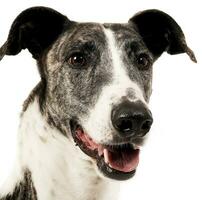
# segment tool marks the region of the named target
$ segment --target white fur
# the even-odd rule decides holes
[[[98,176],[95,169],[95,164],[89,164],[94,161],[87,156],[76,146],[72,139],[69,139],[61,134],[56,128],[51,128],[40,112],[38,102],[36,98],[33,103],[29,105],[28,109],[22,116],[19,132],[18,143],[18,150],[19,154],[18,159],[18,166],[20,166],[20,172],[27,168],[31,171],[33,182],[37,192],[38,200],[93,200],[101,200],[116,199],[118,184],[117,182],[113,182],[108,179],[103,179]],[[4,188],[3,194],[12,193],[12,192],[17,181],[18,183],[22,178],[22,172],[20,176],[11,177],[10,182],[11,182],[10,187]]]
[[[104,87],[103,88],[100,96],[94,108],[90,112],[90,116],[83,121],[82,124],[86,130],[86,131],[93,139],[99,143],[110,143],[112,140],[113,133],[113,128],[111,122],[111,111],[113,106],[121,102],[122,98],[127,96],[127,90],[130,89],[135,93],[136,99],[134,100],[128,98],[129,101],[135,101],[139,100],[147,104],[144,99],[143,94],[140,88],[136,83],[131,80],[127,74],[126,69],[122,60],[122,52],[117,47],[115,38],[113,33],[110,29],[106,29],[103,27],[104,32],[106,36],[108,44],[108,49],[111,55],[110,55],[112,63],[111,64],[113,68],[113,79],[112,83]]]

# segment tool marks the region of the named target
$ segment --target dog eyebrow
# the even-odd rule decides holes
[[[94,40],[90,40],[88,41],[84,39],[80,40],[76,40],[78,41],[71,43],[71,46],[69,46],[69,49],[74,50],[87,50],[91,51],[95,49],[96,47],[96,42]]]
[[[135,40],[130,40],[132,41],[126,41],[124,45],[125,49],[128,51],[138,52],[142,52],[142,51],[146,53],[150,54],[149,50],[146,48],[145,47],[145,46],[142,41],[143,40],[137,40],[139,41]]]
[[[60,59],[65,58],[63,57],[70,56],[68,55],[74,53],[79,52],[92,52],[96,50],[97,48],[96,42],[94,40],[90,40],[88,41],[84,39],[78,39],[71,43],[67,43],[64,47],[65,48],[59,49],[59,50],[58,54],[60,55]]]

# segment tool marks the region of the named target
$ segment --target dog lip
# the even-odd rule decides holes
[[[135,173],[139,160],[139,146],[138,146],[126,141],[119,141],[118,143],[114,142],[112,142],[109,144],[98,144],[89,136],[85,132],[81,125],[75,120],[71,120],[70,123],[71,130],[73,138],[77,146],[86,154],[92,158],[95,159],[99,170],[101,171],[103,175],[109,178],[117,180],[126,180],[132,177]],[[134,155],[132,159],[129,155]]]
[[[131,178],[135,175],[136,171],[136,169],[133,170],[129,172],[125,172],[117,170],[112,168],[108,165],[105,163],[104,158],[103,156],[98,159],[97,165],[99,169],[103,174],[103,175],[107,177],[115,180],[122,181],[127,180]]]
[[[78,124],[77,120],[73,119],[75,120],[70,120],[70,127],[71,131],[74,141],[76,144],[77,147],[78,145],[80,149],[86,154],[91,157],[95,159],[98,159],[98,155],[99,156],[96,148],[94,149],[89,149],[78,136],[78,133],[75,132],[78,130],[84,131],[83,130],[82,126]]]

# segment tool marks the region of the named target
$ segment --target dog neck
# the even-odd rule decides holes
[[[96,173],[95,166],[79,148],[75,146],[71,139],[66,137],[55,128],[50,126],[46,121],[44,116],[41,114],[37,98],[28,106],[26,111],[22,114],[18,138],[18,152],[16,168],[14,173],[0,194],[12,193],[24,178],[26,171],[29,171],[33,185],[35,189],[37,198],[39,200],[54,200],[58,199],[63,200],[95,200],[116,199],[115,195],[117,195],[118,187],[119,184],[104,178],[100,178]]]

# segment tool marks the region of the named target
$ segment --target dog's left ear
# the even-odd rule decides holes
[[[65,16],[54,10],[50,8],[44,7],[33,7],[23,11],[21,14],[20,13],[14,21],[12,25],[9,33],[8,38],[4,45],[0,49],[0,61],[4,55],[15,55],[19,53],[23,49],[28,49],[35,59],[38,59],[42,52],[49,46],[53,43],[62,32],[65,26],[69,25],[71,21]]]
[[[148,48],[153,54],[157,59],[164,51],[165,51],[171,55],[183,53],[187,53],[192,61],[197,62],[194,54],[192,50],[188,47],[186,43],[184,34],[183,34],[182,30],[175,20],[167,14],[163,12],[158,10],[153,9],[151,10],[146,10],[137,14],[130,19],[129,22],[139,33]]]

